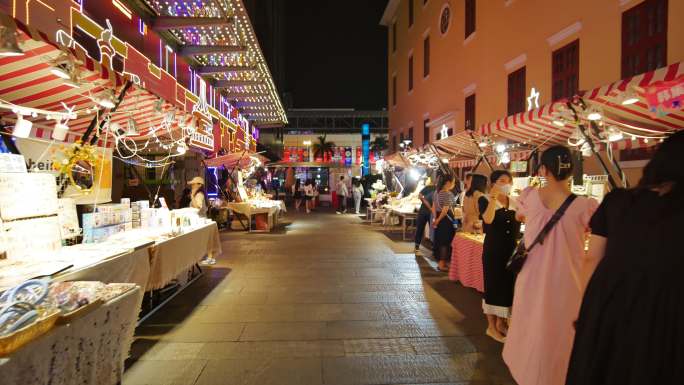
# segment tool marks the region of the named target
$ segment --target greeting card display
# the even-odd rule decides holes
[[[58,210],[58,205],[56,183],[55,176],[43,173],[0,173],[0,216],[4,221],[8,221],[17,219],[51,215],[57,214]]]

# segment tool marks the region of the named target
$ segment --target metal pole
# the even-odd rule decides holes
[[[590,135],[586,132],[586,127],[582,124],[578,124],[577,126],[583,136],[585,140],[589,145],[591,149],[592,153],[599,161],[603,169],[606,173],[610,184],[613,189],[617,188],[617,184],[612,175],[610,170],[605,162],[600,155],[596,150],[592,139]],[[569,100],[567,105],[573,113],[575,121],[579,122],[579,116],[575,108]],[[581,106],[585,106],[584,101],[580,99]]]
[[[628,188],[630,187],[629,182],[625,176],[623,171],[615,157],[610,157],[613,165],[617,171],[620,177],[623,187]],[[598,136],[599,132],[598,126],[595,121],[591,121],[590,124],[591,127],[593,132]],[[607,146],[610,146],[610,143],[608,143]]]
[[[478,167],[482,160],[484,160],[484,161],[490,170],[490,171],[494,171],[493,167],[487,158],[483,150],[481,149],[474,136],[473,131],[468,131],[469,135],[479,152],[482,158],[478,162]]]
[[[132,81],[128,80],[124,86],[118,97],[115,106],[110,110],[110,114],[111,113],[115,112],[123,100],[124,97],[129,88],[133,85]],[[84,144],[87,141],[89,137],[98,123],[99,114],[96,115],[91,121],[88,127],[84,133],[81,139]],[[90,141],[91,145],[96,143],[97,139],[97,134],[94,134],[92,139]],[[105,118],[99,122],[99,128],[101,129],[104,124]]]

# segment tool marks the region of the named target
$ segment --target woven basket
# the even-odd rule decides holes
[[[51,330],[59,316],[59,312],[54,312],[25,327],[5,336],[0,337],[0,357],[9,355],[23,346]]]
[[[61,314],[57,320],[56,325],[62,325],[70,323],[77,319],[81,318],[86,315],[90,313],[100,307],[104,302],[102,299],[99,299],[68,313]]]

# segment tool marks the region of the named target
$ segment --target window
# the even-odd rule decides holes
[[[411,141],[413,144],[413,127],[410,127],[408,131],[408,137],[407,139]]]
[[[392,105],[395,106],[396,106],[397,102],[397,80],[396,75],[393,75],[392,78]]]
[[[521,112],[525,111],[526,93],[526,68],[522,67],[508,75],[508,115],[512,115]]]
[[[475,94],[472,94],[465,99],[465,130],[475,130]]]
[[[471,34],[475,32],[476,26],[476,0],[465,0],[465,38],[468,38]]]
[[[564,98],[573,96],[578,93],[579,83],[579,39],[567,45],[558,49],[552,53],[552,99],[555,101]]]
[[[622,77],[626,78],[662,67],[666,65],[667,51],[667,34],[668,0],[647,0],[624,12],[622,16]]]
[[[397,48],[397,32],[396,23],[395,21],[392,25],[391,30],[392,28],[392,52],[395,53]]]
[[[405,137],[403,131],[400,134],[400,138],[399,142],[400,146],[404,143],[405,139]]]
[[[410,57],[409,55],[408,70],[408,90],[411,91],[413,90],[413,55],[411,55]]]
[[[426,144],[430,142],[430,129],[429,124],[430,120],[429,119],[425,119],[423,122],[423,144]]]
[[[409,28],[413,25],[414,21],[414,0],[408,0],[408,24]]]
[[[430,40],[429,36],[426,36],[424,40],[424,65],[423,67],[424,71],[423,76],[426,77],[429,75],[430,71]]]

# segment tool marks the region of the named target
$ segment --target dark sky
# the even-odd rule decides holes
[[[349,108],[378,110],[386,107],[387,73],[386,57],[387,53],[387,30],[379,23],[387,1],[383,0],[285,0],[285,86],[283,91],[291,93],[294,108]]]

